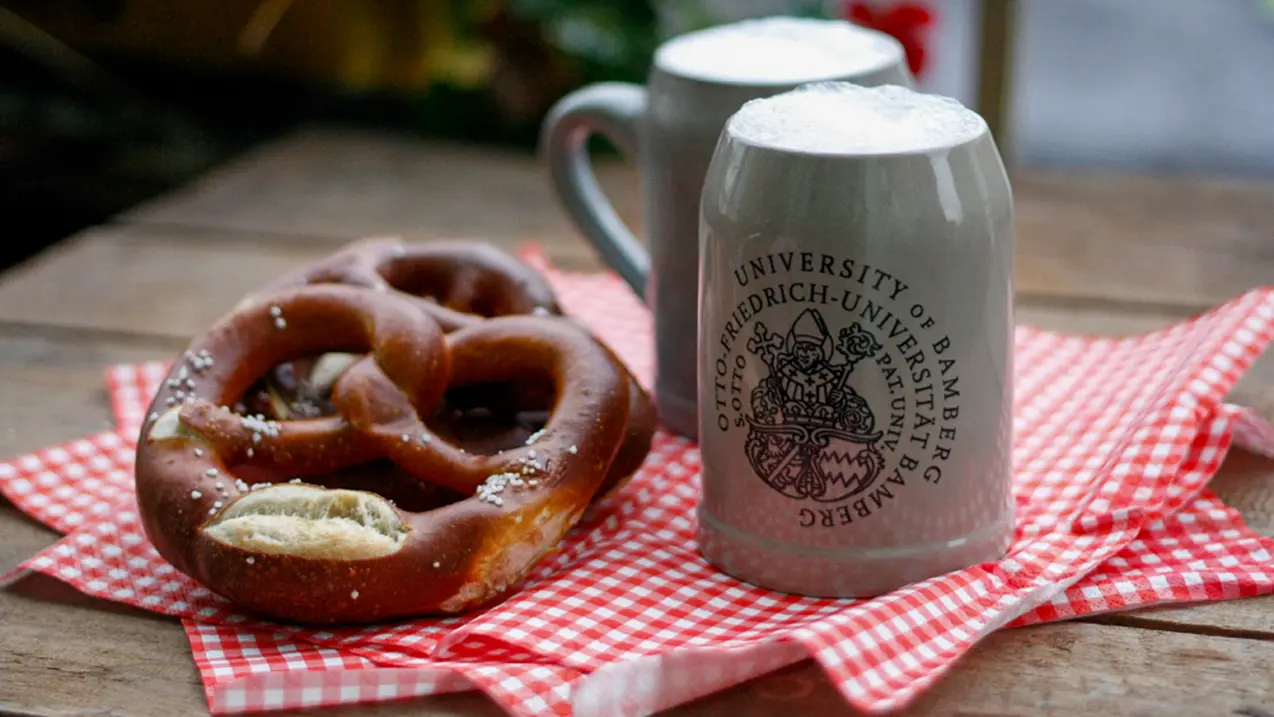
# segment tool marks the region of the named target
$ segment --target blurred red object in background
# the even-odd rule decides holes
[[[903,45],[910,70],[915,77],[920,77],[927,66],[928,56],[928,32],[936,20],[936,12],[928,3],[902,2],[886,4],[850,0],[844,4],[844,17],[851,22],[891,35]]]

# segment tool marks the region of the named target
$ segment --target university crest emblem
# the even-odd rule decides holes
[[[745,452],[752,468],[771,488],[793,499],[807,499],[826,503],[842,500],[868,489],[881,473],[883,459],[876,445],[881,437],[870,405],[847,383],[857,363],[882,350],[873,335],[856,323],[839,331],[834,341],[822,316],[816,309],[807,309],[798,316],[785,336],[772,332],[764,323],[758,321],[746,349],[761,359],[769,372],[751,391]]]

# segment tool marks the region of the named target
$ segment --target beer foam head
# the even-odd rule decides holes
[[[729,122],[729,132],[745,143],[795,152],[822,154],[898,154],[959,145],[974,139],[987,130],[983,118],[954,99],[895,86],[864,87],[845,82],[826,82],[805,85],[789,92],[745,103]]]
[[[852,78],[902,60],[902,46],[890,36],[843,21],[776,16],[735,22],[681,35],[667,42],[657,51],[655,63],[674,75],[709,81],[749,84],[790,84],[838,78]]]

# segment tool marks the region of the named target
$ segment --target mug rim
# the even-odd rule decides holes
[[[659,72],[667,76],[703,85],[721,87],[778,88],[825,81],[857,81],[897,66],[907,70],[905,49],[900,41],[888,34],[843,20],[832,18],[805,18],[783,15],[773,15],[760,18],[747,18],[728,23],[702,28],[670,37],[659,44],[651,58],[651,72]],[[870,64],[856,67],[853,71],[827,72],[780,79],[769,79],[732,77],[728,79],[715,78],[702,74],[675,70],[666,64],[667,53],[675,45],[688,42],[707,33],[746,23],[774,18],[780,18],[836,24],[852,25],[857,31],[870,35],[882,47],[888,47],[888,53],[882,53],[879,60]]]
[[[767,142],[744,138],[734,128],[742,107],[731,114],[722,127],[722,138],[746,147],[776,154],[814,158],[825,158],[831,160],[876,159],[925,155],[948,152],[971,146],[983,141],[995,142],[989,125],[983,115],[966,107],[970,114],[976,121],[976,131],[958,135],[938,141],[917,144],[903,148],[872,149],[864,148],[847,150],[800,149]],[[911,89],[915,94],[927,94],[917,90]]]
[[[729,120],[723,130],[730,141],[751,149],[787,156],[846,161],[851,160],[859,160],[868,161],[882,159],[933,155],[962,149],[987,140],[993,141],[989,127],[983,119],[976,134],[967,135],[955,141],[947,142],[938,142],[899,149],[874,150],[868,149],[831,151],[821,150],[796,149],[770,143],[754,141],[742,138],[732,129]]]

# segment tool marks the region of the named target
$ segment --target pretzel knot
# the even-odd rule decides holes
[[[631,377],[610,352],[584,330],[560,318],[514,315],[474,322],[449,334],[407,294],[335,283],[280,288],[251,297],[192,343],[183,360],[175,363],[142,430],[137,453],[136,482],[142,524],[159,553],[177,568],[225,597],[270,616],[304,622],[347,622],[466,611],[503,599],[564,536],[606,484],[615,484],[625,449],[643,415],[634,415]],[[330,351],[360,356],[331,383],[331,414],[278,420],[236,413],[230,409],[259,378],[282,363]],[[511,395],[510,403],[546,400],[547,421],[528,441],[488,453],[469,451],[439,430],[455,393],[498,391]]]
[[[523,315],[563,317],[557,298],[544,277],[510,255],[487,243],[455,240],[408,245],[393,237],[371,237],[351,242],[329,256],[285,274],[265,287],[263,294],[315,284],[345,284],[405,296],[449,333],[497,317]],[[516,394],[483,390],[452,391],[447,405],[458,416],[475,407],[491,415],[492,420],[458,422],[441,416],[430,424],[453,442],[483,453],[526,440],[543,423],[539,412],[522,410],[544,402],[549,385],[530,385],[525,380]],[[358,357],[329,353],[321,357],[283,363],[258,382],[244,399],[244,410],[289,419],[334,410],[330,400],[332,382]],[[630,399],[629,431],[595,500],[614,495],[631,477],[647,456],[657,421],[652,401],[627,369]],[[330,440],[324,432],[310,435],[315,443]],[[624,366],[612,353],[616,365]]]

